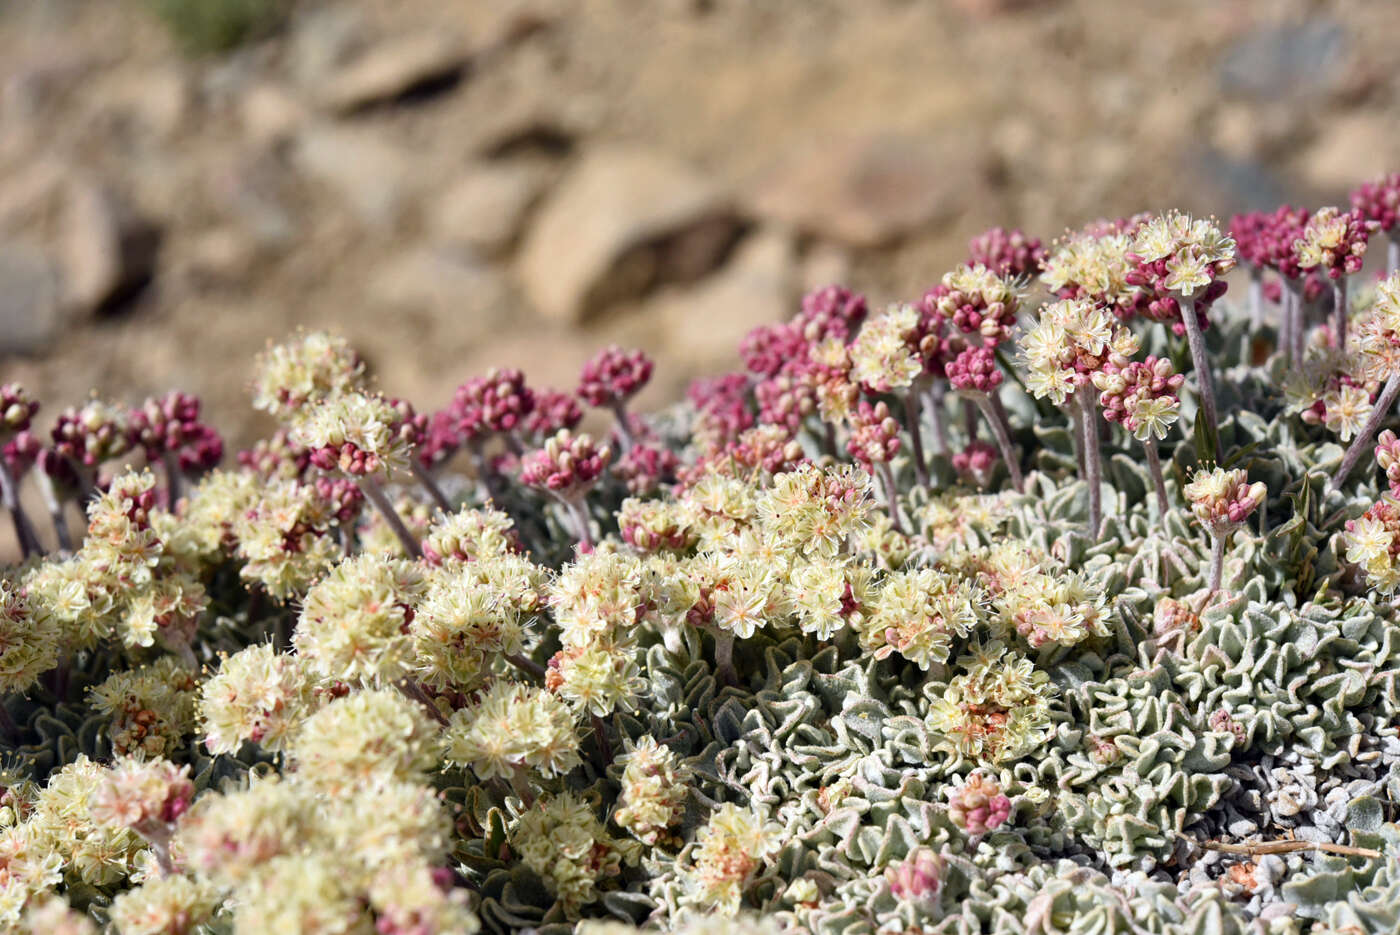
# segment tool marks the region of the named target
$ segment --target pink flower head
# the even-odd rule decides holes
[[[974,439],[962,450],[954,453],[952,457],[952,466],[959,476],[970,481],[979,487],[985,487],[989,484],[992,472],[999,458],[998,449],[990,443]]]
[[[614,465],[614,473],[623,480],[631,494],[638,496],[656,491],[662,484],[674,482],[679,463],[677,456],[670,449],[648,444],[637,444],[628,449]]]
[[[1145,439],[1144,429],[1159,438],[1164,437],[1165,427],[1175,420],[1179,404],[1178,392],[1184,381],[1184,375],[1175,372],[1169,359],[1149,355],[1144,361],[1133,361],[1121,366],[1109,361],[1103,369],[1090,377],[1096,388],[1100,390],[1099,400],[1106,421],[1121,424],[1128,432]]]
[[[749,371],[761,377],[774,377],[795,361],[806,360],[809,343],[795,322],[760,326],[749,332],[741,342],[739,353]]]
[[[1011,803],[995,779],[975,773],[961,785],[949,792],[949,815],[954,824],[971,836],[980,836],[1000,826],[1011,816]]]
[[[936,903],[942,885],[946,861],[929,848],[919,847],[910,853],[905,859],[886,868],[885,877],[892,895],[899,901],[931,904]]]
[[[1030,276],[1039,272],[1047,254],[1041,240],[1028,236],[1018,229],[1009,231],[1000,227],[994,227],[972,239],[969,244],[969,265],[981,265],[1004,277],[1014,277]]]
[[[535,407],[534,395],[525,383],[524,375],[519,369],[493,369],[484,377],[473,378],[459,386],[454,396],[452,407],[457,417],[457,429],[463,441],[470,441],[489,433],[509,433],[520,427]]]
[[[801,313],[793,320],[801,337],[809,343],[816,343],[827,338],[837,338],[844,342],[849,340],[858,330],[867,317],[869,312],[865,297],[842,286],[833,284],[816,290],[806,295],[802,300]]]
[[[1390,233],[1400,221],[1400,173],[1392,173],[1362,184],[1351,193],[1351,205],[1363,218],[1376,224],[1379,230]]]
[[[0,386],[0,437],[8,437],[16,433],[24,432],[30,428],[32,419],[39,409],[40,403],[31,397],[19,383],[11,382]]]
[[[606,445],[596,446],[588,434],[575,435],[565,428],[548,439],[544,446],[523,456],[520,463],[520,481],[529,486],[549,491],[566,500],[573,500],[581,496],[594,486],[611,461],[611,449]]]
[[[26,430],[16,433],[14,437],[5,442],[3,448],[3,456],[13,475],[17,478],[22,478],[46,451],[38,437],[33,431]],[[71,468],[64,462],[66,473],[71,476]]]
[[[451,407],[435,412],[428,419],[421,443],[417,446],[416,453],[420,463],[426,468],[442,463],[448,460],[461,448],[462,436],[457,427],[458,417]]]
[[[606,407],[625,402],[642,389],[650,379],[654,365],[650,358],[640,350],[626,351],[614,344],[602,350],[583,366],[577,395],[591,406]]]
[[[257,441],[251,449],[240,450],[236,457],[238,464],[266,478],[301,478],[310,465],[310,451],[292,440],[289,432],[285,429],[278,429],[271,438]]]
[[[59,414],[52,429],[51,436],[56,454],[86,468],[92,468],[103,462],[126,454],[132,447],[127,416],[125,412],[96,399],[79,408],[69,407]]]
[[[563,429],[574,430],[583,419],[583,411],[574,395],[569,393],[553,389],[543,389],[535,392],[535,404],[533,409],[526,417],[524,425],[525,433],[532,438],[544,439]]]
[[[130,430],[134,445],[141,447],[150,461],[160,460],[166,453],[175,455],[181,468],[189,470],[212,468],[222,459],[223,441],[214,428],[199,421],[201,405],[197,397],[176,391],[159,398],[150,398],[130,414]]]
[[[1375,451],[1375,456],[1378,464],[1385,473],[1392,494],[1400,497],[1400,439],[1393,431],[1386,429],[1379,434]]]
[[[806,381],[799,372],[784,372],[761,381],[754,386],[754,394],[759,410],[759,423],[769,425],[781,425],[794,433],[800,429],[805,418],[817,410],[816,388]]]
[[[353,481],[345,477],[322,475],[315,478],[312,485],[319,500],[327,515],[340,525],[348,525],[359,515],[364,505],[365,499],[362,489]]]
[[[403,442],[411,447],[417,447],[425,441],[430,430],[430,420],[427,415],[417,413],[411,402],[403,399],[391,398],[386,400],[395,411],[397,416],[397,422],[395,426],[395,433]]]
[[[984,346],[964,350],[952,361],[946,365],[945,372],[952,387],[962,392],[977,393],[988,393],[1000,386],[1004,379],[991,348]]]
[[[888,407],[883,401],[872,405],[863,399],[850,417],[850,437],[847,443],[848,452],[870,471],[875,464],[889,462],[900,449],[899,424],[890,414]]]
[[[945,275],[942,281],[925,295],[922,305],[935,311],[963,334],[978,336],[987,346],[994,346],[1009,337],[1016,324],[1019,296],[1008,281],[985,266],[961,266]]]
[[[755,425],[755,418],[749,404],[749,379],[745,374],[736,372],[717,377],[694,380],[687,389],[687,397],[697,411],[695,434],[702,450],[718,450],[735,441],[740,434]]]

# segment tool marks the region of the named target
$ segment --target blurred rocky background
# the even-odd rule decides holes
[[[964,255],[969,236],[998,223],[1048,238],[1092,218],[1174,206],[1219,214],[1291,200],[1312,206],[1339,201],[1358,179],[1400,167],[1400,72],[1393,66],[1400,3],[1218,0],[473,0],[0,0],[0,343],[4,379],[21,379],[53,412],[93,390],[128,404],[173,387],[203,395],[210,417],[239,441],[257,427],[244,388],[256,350],[300,326],[339,328],[363,349],[385,390],[435,408],[464,377],[494,365],[522,366],[538,384],[572,387],[581,361],[604,342],[644,346],[659,359],[653,401],[673,395],[690,376],[728,366],[744,331],[789,314],[802,290],[841,279],[879,302],[914,298]]]

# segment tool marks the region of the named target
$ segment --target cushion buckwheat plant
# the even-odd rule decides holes
[[[255,362],[251,404],[278,422],[268,437],[230,458],[195,398],[179,392],[127,404],[99,396],[52,417],[18,383],[0,385],[0,485],[19,549],[0,573],[0,931],[21,933],[406,935],[678,933],[1324,935],[1400,932],[1400,536],[1400,273],[1374,281],[1368,267],[1396,264],[1397,174],[1359,186],[1350,210],[1282,208],[1217,223],[1172,211],[1090,222],[1054,242],[1000,227],[975,238],[953,270],[931,270],[925,294],[876,303],[839,285],[807,295],[788,322],[756,328],[735,351],[744,369],[696,382],[678,406],[646,414],[636,403],[655,366],[643,349],[602,349],[567,391],[532,385],[518,369],[466,375],[443,410],[423,413],[375,382],[344,338],[314,331],[271,346]],[[607,411],[606,436],[578,432],[586,406]],[[86,515],[85,536],[70,538],[66,516]]]

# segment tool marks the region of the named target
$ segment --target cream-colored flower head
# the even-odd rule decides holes
[[[343,560],[306,594],[294,639],[297,653],[305,658],[310,669],[318,678],[372,685],[391,684],[406,675],[414,667],[415,653],[410,627],[414,606],[427,588],[421,564],[366,553]]]
[[[498,680],[486,689],[469,706],[455,712],[443,737],[443,748],[447,761],[471,769],[482,782],[498,777],[509,778],[518,767],[533,767],[548,777],[565,773],[580,763],[578,738],[574,725],[574,716],[566,704],[552,693],[529,686]]]
[[[319,331],[302,334],[284,343],[270,346],[257,358],[253,406],[280,418],[286,418],[308,402],[345,393],[362,388],[364,379],[364,363],[343,338],[324,332]]]
[[[924,365],[908,340],[919,324],[919,313],[912,305],[891,305],[884,315],[868,320],[850,347],[853,379],[880,392],[888,392],[910,386],[922,373]]]

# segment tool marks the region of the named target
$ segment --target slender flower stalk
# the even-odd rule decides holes
[[[407,554],[416,559],[423,556],[421,544],[408,529],[403,520],[388,499],[376,478],[369,475],[356,477],[357,485],[368,501],[374,506],[405,550]]]
[[[922,487],[929,486],[929,474],[922,440],[920,403],[918,390],[912,386],[903,392],[907,430],[910,436],[911,448],[910,454],[917,482]]]
[[[1382,389],[1366,421],[1352,440],[1331,480],[1331,486],[1336,489],[1344,482],[1371,444],[1383,421],[1390,416],[1400,393],[1400,273],[1396,273],[1376,285],[1376,296],[1369,313],[1358,329],[1358,348],[1363,376],[1371,380],[1384,381]]]
[[[454,510],[453,506],[440,487],[418,458],[414,457],[409,460],[409,468],[411,473],[420,486],[429,496],[437,507],[445,514],[451,514]]]
[[[1345,481],[1355,467],[1362,455],[1367,451],[1381,424],[1390,414],[1400,393],[1400,371],[1388,378],[1366,422],[1351,442],[1330,481],[1332,488],[1339,488]]]
[[[1143,440],[1144,450],[1157,501],[1159,522],[1164,525],[1169,511],[1169,503],[1164,476],[1156,441],[1151,438]]]
[[[1081,412],[1082,435],[1085,465],[1084,477],[1089,492],[1089,534],[1092,539],[1097,539],[1101,531],[1102,515],[1102,469],[1100,444],[1095,410],[1096,406],[1092,389],[1086,386],[1080,388],[1077,394]]]

